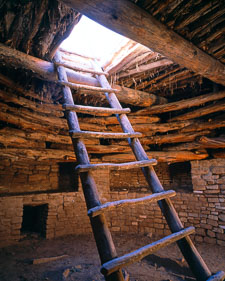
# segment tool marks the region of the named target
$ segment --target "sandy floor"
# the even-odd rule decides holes
[[[104,279],[99,270],[100,265],[94,241],[92,236],[70,236],[54,240],[46,240],[38,238],[27,239],[22,241],[17,245],[8,247],[0,250],[0,281],[59,281],[63,280],[72,281],[99,281]],[[131,281],[162,281],[195,280],[182,256],[179,251],[176,245],[173,244],[165,248],[135,264],[128,267],[127,270],[129,272]],[[216,272],[220,270],[225,270],[225,247],[221,247],[213,245],[199,244],[197,248],[212,272]],[[119,256],[152,242],[149,237],[140,235],[123,235],[121,236],[115,236],[114,239]],[[67,255],[69,256],[56,261],[40,264],[32,264],[32,260],[36,258],[52,257],[62,255]]]

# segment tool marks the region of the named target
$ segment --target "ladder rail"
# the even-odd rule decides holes
[[[112,259],[117,257],[116,250],[108,227],[106,221],[105,216],[106,215],[102,214],[90,219],[91,224],[96,243],[101,261],[102,264]],[[101,205],[97,189],[93,176],[91,172],[85,172],[80,175],[82,184],[83,191],[85,198],[86,204],[88,209]],[[80,138],[72,139],[72,141],[77,160],[79,164],[90,164],[88,154],[85,145]],[[70,130],[80,130],[78,119],[76,113],[71,111],[66,111],[66,117],[69,129]],[[73,105],[74,103],[71,91],[68,86],[63,86],[62,88],[64,103],[68,104]],[[120,269],[108,277],[106,277],[106,281],[124,281],[124,277]],[[66,72],[64,67],[60,66],[56,68],[59,80],[68,81]],[[54,58],[56,62],[61,62],[61,54],[57,51]]]
[[[186,237],[177,242],[177,243],[181,251],[188,263],[191,269],[199,281],[205,281],[211,276],[211,272],[203,260],[193,243],[190,237]],[[170,199],[164,199],[157,202],[161,210],[165,217],[169,227],[172,233],[180,231],[183,227],[177,213],[174,208]],[[157,193],[165,191],[159,180],[157,176],[153,167],[151,166],[142,168],[145,178],[153,192]],[[137,138],[132,139],[134,140],[128,139],[128,142],[137,160],[141,161],[149,159],[140,142]],[[116,115],[119,122],[124,132],[129,133],[134,132],[133,128],[125,113],[120,115]],[[122,108],[115,94],[111,92],[109,93],[106,92],[105,94],[108,101],[111,107],[120,109]],[[111,88],[105,76],[103,75],[95,75],[103,88]],[[94,69],[98,70],[102,68],[95,62],[93,62]]]

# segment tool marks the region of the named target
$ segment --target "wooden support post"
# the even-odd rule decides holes
[[[181,251],[198,281],[204,281],[211,276],[211,273],[207,266],[204,262],[194,245],[190,238],[186,237],[179,241],[177,243]],[[177,232],[183,229],[183,226],[172,204],[170,199],[165,199],[158,202],[159,206],[163,213],[172,232]],[[153,167],[143,167],[142,170],[148,183],[150,187],[154,193],[163,192],[164,190],[155,172]],[[133,151],[137,160],[148,160],[148,157],[141,144],[139,140],[136,138],[132,140],[128,139],[129,144]],[[122,114],[117,117],[122,127],[124,132],[128,132],[133,133],[134,131],[126,115]],[[113,93],[105,93],[108,100],[112,108],[122,108],[115,94]],[[101,75],[97,77],[102,87],[107,88],[111,88],[105,76]],[[96,63],[95,66],[96,70],[102,70]]]
[[[102,263],[104,263],[118,256],[117,255],[111,235],[107,225],[106,220],[104,214],[100,215],[90,219],[96,243],[100,257]],[[87,172],[80,175],[84,194],[87,207],[89,209],[100,205],[100,201],[95,182],[91,172]],[[79,164],[90,164],[88,154],[85,146],[83,142],[78,138],[72,140],[77,160]],[[80,129],[76,113],[71,111],[66,111],[66,116],[68,124],[69,130],[80,130]],[[74,104],[70,88],[64,85],[63,90],[64,103],[72,105]],[[124,281],[123,273],[119,270],[114,273],[107,277],[106,276],[106,281]],[[67,82],[67,77],[66,72],[64,67],[59,66],[57,69],[59,80]],[[60,63],[61,59],[61,55],[57,52],[55,56],[55,61]]]

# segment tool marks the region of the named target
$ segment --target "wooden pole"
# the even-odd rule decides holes
[[[225,74],[225,66],[216,59],[201,50],[190,42],[186,40],[163,24],[158,21],[147,12],[128,0],[122,0],[118,1],[110,0],[105,1],[99,0],[94,1],[88,0],[61,0],[61,1],[95,21],[118,33],[119,33],[160,53],[182,66],[187,68],[219,84],[225,85],[224,72]]]

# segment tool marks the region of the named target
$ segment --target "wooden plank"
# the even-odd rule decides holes
[[[225,272],[224,271],[220,271],[218,272],[210,277],[210,278],[206,280],[208,281],[223,281],[225,278]]]
[[[201,105],[208,102],[221,99],[225,97],[225,91],[221,91],[217,93],[211,93],[187,99],[183,99],[179,101],[165,104],[152,106],[136,112],[135,114],[137,115],[148,114],[146,113],[155,114],[159,114],[167,112],[176,111],[183,109]]]
[[[55,64],[57,66],[62,66],[69,69],[76,71],[90,73],[98,75],[103,75],[108,76],[109,74],[105,72],[101,71],[102,72],[98,71],[97,71],[85,68],[75,66],[74,64],[72,67],[72,65],[65,62],[57,63],[56,61]]]
[[[194,45],[157,20],[149,13],[131,1],[127,0],[123,0],[115,3],[115,1],[111,0],[106,1],[96,0],[93,6],[93,1],[89,0],[61,0],[65,3],[95,21],[107,27],[112,30],[148,47],[160,53],[169,58],[178,64],[219,84],[225,85],[224,72],[225,74],[225,66],[216,59],[204,52]]]
[[[63,81],[60,81],[60,80],[56,82],[57,84],[69,87],[73,89],[80,90],[84,90],[98,93],[113,92],[117,93],[120,90],[116,89],[101,88],[99,87],[91,86],[79,84]]]
[[[35,264],[40,264],[54,261],[65,258],[70,257],[67,255],[63,255],[59,256],[53,257],[42,258],[38,258],[33,260],[32,263]]]
[[[156,165],[157,163],[158,162],[154,159],[150,159],[152,160],[147,160],[131,162],[119,164],[107,163],[98,164],[80,165],[77,166],[76,169],[79,172],[85,172],[91,170],[91,171],[96,170],[102,169],[115,170],[125,170],[137,168],[142,167],[146,167],[150,165]]]
[[[116,270],[134,263],[135,262],[139,261],[148,255],[149,255],[164,247],[165,247],[189,235],[194,233],[195,229],[194,227],[188,227],[188,228],[181,230],[170,235],[157,241],[143,247],[137,250],[123,256],[114,259],[102,265],[101,270],[102,274],[106,275],[110,274]]]
[[[176,192],[172,190],[168,190],[168,191],[157,193],[144,197],[134,199],[118,200],[120,201],[109,202],[88,210],[88,214],[90,217],[94,217],[104,212],[105,211],[110,211],[116,208],[121,207],[132,205],[138,205],[147,203],[151,203],[156,202],[159,200],[160,200],[175,196],[176,194]]]
[[[130,138],[134,138],[141,137],[142,135],[142,134],[137,132],[129,133],[114,133],[102,132],[84,131],[80,131],[70,130],[70,136],[73,138],[106,138],[119,139]]]
[[[102,107],[97,107],[78,105],[68,105],[64,104],[63,107],[66,110],[76,111],[76,112],[88,114],[95,115],[101,115],[105,116],[115,114],[126,114],[131,112],[131,110],[129,108],[117,109]]]

